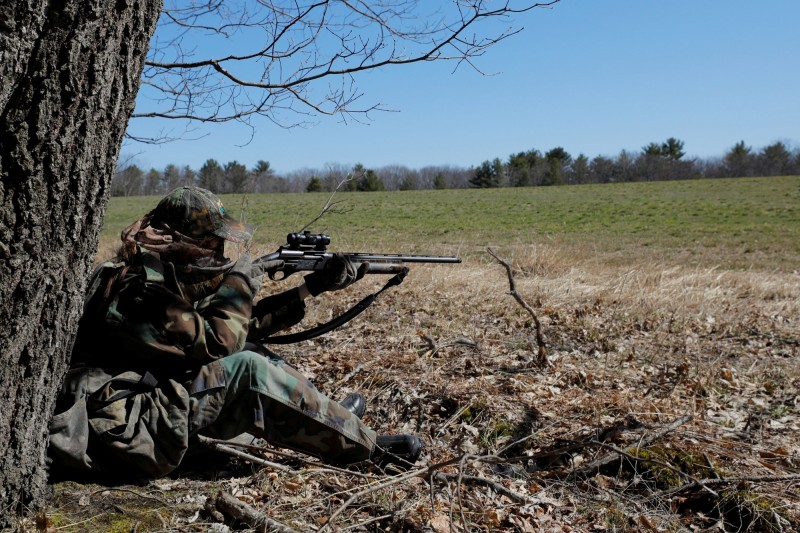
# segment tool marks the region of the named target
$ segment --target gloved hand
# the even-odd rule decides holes
[[[340,253],[335,253],[324,270],[316,271],[305,276],[305,284],[312,296],[317,296],[323,292],[340,290],[354,283],[359,280],[366,274],[369,264],[365,263],[361,264],[357,269],[348,257]]]
[[[261,285],[260,276],[253,276],[253,265],[251,256],[248,254],[242,254],[229,271],[229,275],[236,274],[244,278],[248,284],[254,296],[257,293]]]
[[[251,276],[254,277],[261,278],[263,275],[278,271],[286,263],[282,260],[257,260],[252,263],[252,269]]]

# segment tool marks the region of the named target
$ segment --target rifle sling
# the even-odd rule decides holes
[[[288,344],[300,342],[314,338],[329,332],[345,324],[360,314],[374,302],[380,294],[389,288],[401,284],[408,272],[408,268],[405,268],[390,279],[379,291],[364,298],[343,314],[333,319],[328,322],[301,332],[285,335],[268,337],[260,341],[265,344]]]

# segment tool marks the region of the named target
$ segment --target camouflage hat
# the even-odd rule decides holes
[[[163,223],[189,237],[196,239],[201,239],[213,235],[235,242],[243,242],[249,240],[252,235],[252,230],[248,227],[230,216],[223,206],[220,198],[210,191],[199,187],[184,186],[175,189],[162,199],[152,212],[151,224],[157,226]]]

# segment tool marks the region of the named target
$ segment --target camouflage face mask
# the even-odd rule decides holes
[[[218,261],[223,260],[224,246],[220,237],[212,235],[207,236],[202,239],[194,239],[166,225],[157,228],[152,225],[152,214],[146,214],[122,231],[121,238],[124,243],[137,244],[153,252],[160,254],[165,260],[182,264],[191,264],[207,258],[213,258]]]

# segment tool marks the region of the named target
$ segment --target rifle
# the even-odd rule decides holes
[[[364,298],[348,311],[326,323],[302,332],[285,335],[268,337],[260,341],[265,344],[288,344],[310,339],[328,332],[353,319],[367,308],[385,290],[402,282],[409,269],[406,263],[461,263],[461,259],[457,257],[417,255],[380,254],[372,253],[344,253],[354,264],[367,265],[366,274],[395,274],[379,291]],[[274,280],[282,280],[296,272],[307,271],[324,270],[335,254],[326,250],[332,238],[325,234],[313,234],[308,231],[300,233],[291,233],[287,235],[287,244],[279,247],[277,251],[260,257],[254,263],[279,260],[284,262],[282,266],[268,272],[269,277]]]
[[[326,250],[332,239],[326,234],[315,234],[307,230],[301,233],[291,233],[287,235],[287,244],[279,247],[276,252],[259,257],[254,263],[278,260],[284,261],[283,266],[269,272],[269,277],[273,280],[282,280],[296,272],[324,270],[335,253]],[[356,265],[368,263],[366,274],[397,274],[407,271],[406,263],[461,263],[461,259],[457,257],[445,256],[388,254],[351,252],[342,254]]]

